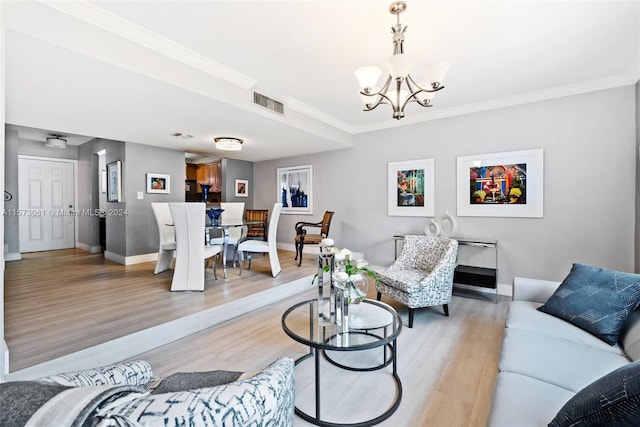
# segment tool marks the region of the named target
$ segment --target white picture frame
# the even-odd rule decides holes
[[[544,211],[543,201],[544,197],[543,187],[544,183],[544,159],[543,148],[526,150],[462,156],[457,157],[457,216],[514,217],[521,217],[542,218]]]
[[[249,184],[248,180],[239,179],[235,179],[235,187],[234,185],[235,193],[235,197],[248,197],[248,184]]]
[[[151,173],[146,173],[146,192],[153,194],[170,194],[170,175],[165,174]]]
[[[277,186],[278,192],[276,201],[283,203],[281,214],[305,214],[309,215],[313,214],[313,169],[312,165],[304,165],[289,167],[277,168]]]
[[[122,192],[121,161],[115,161],[107,164],[107,202],[122,202]]]
[[[415,160],[392,162],[388,162],[388,216],[408,216],[433,217],[435,212],[434,191],[434,159],[421,159]]]

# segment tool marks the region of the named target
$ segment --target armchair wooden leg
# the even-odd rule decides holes
[[[444,315],[448,317],[449,315],[448,303],[443,305]]]
[[[377,292],[377,294],[376,298],[379,302],[381,299],[381,294],[382,296],[381,292]]]
[[[303,242],[302,238],[298,245],[298,251],[297,257],[299,254],[299,258],[298,267],[300,267],[302,262],[303,250],[304,240]]]
[[[413,308],[409,308],[409,316],[408,327],[411,328],[413,327],[414,314],[414,310]]]

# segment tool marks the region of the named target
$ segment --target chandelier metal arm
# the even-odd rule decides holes
[[[389,104],[393,110],[393,118],[400,119],[404,116],[404,110],[408,103],[415,102],[424,107],[430,107],[433,96],[417,95],[421,93],[433,93],[444,89],[442,82],[451,64],[445,61],[429,63],[425,66],[424,71],[428,83],[423,87],[417,84],[409,74],[413,58],[404,54],[404,40],[407,27],[400,22],[400,16],[406,9],[406,1],[397,0],[390,5],[389,12],[396,17],[396,24],[390,28],[393,35],[393,56],[386,61],[389,68],[389,74],[383,88],[374,93],[372,92],[382,71],[378,67],[369,66],[360,68],[355,72],[361,87],[360,95],[378,97],[375,103],[368,103],[366,98],[362,98],[365,105],[364,111],[371,111],[381,104]],[[406,87],[404,93],[409,95],[402,96],[401,88],[405,81]],[[388,93],[391,83],[395,79],[394,88]]]

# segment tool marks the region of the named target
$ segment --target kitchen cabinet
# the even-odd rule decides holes
[[[186,170],[185,172],[186,180],[195,181],[197,181],[197,173],[198,165],[194,164],[186,164]]]
[[[196,180],[198,184],[206,185],[211,185],[210,192],[221,192],[222,185],[221,172],[221,162],[214,162],[212,163],[202,164],[198,164],[196,174]],[[200,186],[198,185],[198,192],[202,192]]]

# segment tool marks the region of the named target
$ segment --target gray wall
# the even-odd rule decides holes
[[[253,209],[253,202],[255,192],[253,188],[253,170],[254,166],[253,162],[225,158],[221,160],[222,172],[222,201],[229,202],[245,202],[245,209]],[[249,180],[248,197],[235,197],[235,179]]]
[[[4,171],[5,191],[11,193],[12,199],[4,202],[4,210],[18,209],[18,140],[17,131],[10,131],[5,128],[5,159],[7,159]],[[11,255],[12,258],[19,253],[19,217],[11,215],[4,215],[4,242],[7,246],[5,256]]]
[[[319,221],[324,210],[336,210],[330,233],[338,246],[364,253],[370,263],[388,266],[393,260],[393,234],[423,233],[429,218],[387,216],[387,162],[431,158],[435,159],[435,214],[450,213],[456,215],[456,156],[538,148],[544,148],[544,218],[514,218],[458,217],[458,235],[499,240],[499,284],[511,284],[513,276],[520,276],[561,280],[568,272],[573,261],[627,271],[634,271],[635,200],[636,166],[636,90],[634,86],[619,88],[472,114],[358,135],[354,149],[256,163],[254,171],[255,194],[254,203],[257,208],[271,207],[276,200],[276,168],[308,164],[314,166],[314,213],[311,217],[300,215],[281,215],[277,242],[293,244],[295,221]]]
[[[126,253],[120,253],[129,256],[147,254],[157,252],[159,243],[158,230],[154,215],[151,206],[151,202],[185,202],[185,157],[184,152],[175,150],[132,143],[126,143],[126,161],[123,165],[123,191],[125,203],[121,204],[107,203],[107,209],[121,205],[127,212],[127,216],[110,218],[114,220],[126,220],[126,230],[122,237],[126,238]],[[170,175],[170,194],[146,194],[146,173],[153,173]],[[143,199],[139,200],[137,196],[138,191],[143,193]]]

